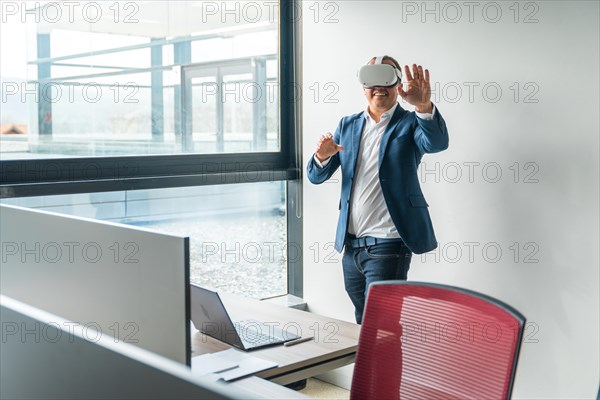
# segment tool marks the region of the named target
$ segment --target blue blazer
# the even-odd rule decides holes
[[[433,120],[425,120],[418,118],[414,112],[409,112],[398,105],[382,137],[379,152],[379,181],[389,213],[398,232],[407,246],[413,253],[420,254],[433,250],[438,246],[425,199],[420,186],[417,171],[423,154],[442,151],[448,147],[448,131],[437,106]],[[350,198],[363,128],[365,123],[364,112],[342,118],[333,137],[335,143],[342,145],[344,150],[335,154],[324,168],[320,168],[315,162],[313,154],[307,165],[307,177],[314,184],[323,183],[333,175],[340,166],[342,170],[342,185],[335,247],[338,252],[342,251],[346,239],[349,214]]]

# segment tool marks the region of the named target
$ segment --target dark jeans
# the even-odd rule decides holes
[[[346,246],[342,260],[345,288],[355,308],[355,317],[358,324],[362,323],[362,318],[369,285],[373,282],[385,280],[406,280],[412,254],[402,241],[377,244],[364,247],[353,248]]]

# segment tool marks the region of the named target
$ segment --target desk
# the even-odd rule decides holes
[[[313,340],[288,347],[278,345],[248,352],[250,355],[276,362],[280,366],[258,373],[257,376],[282,385],[305,379],[354,362],[358,345],[360,329],[359,325],[290,308],[228,294],[220,294],[223,302],[233,320],[256,319],[288,330],[301,336],[314,336]],[[229,345],[205,335],[195,329],[192,323],[192,357],[207,353],[212,353],[232,348]]]

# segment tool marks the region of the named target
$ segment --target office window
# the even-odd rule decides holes
[[[300,105],[292,91],[298,87],[298,1],[255,2],[242,0],[233,2],[192,1],[108,2],[3,2],[0,55],[2,102],[0,145],[0,197],[5,201],[28,201],[32,204],[60,203],[54,209],[69,213],[84,210],[95,218],[114,218],[111,210],[130,209],[134,197],[146,192],[158,197],[169,192],[162,202],[179,202],[175,208],[185,210],[191,206],[183,200],[192,192],[203,193],[194,214],[197,218],[206,199],[231,198],[229,190],[240,190],[236,200],[245,204],[253,190],[277,193],[278,201],[272,212],[249,208],[246,215],[224,201],[216,201],[211,218],[215,228],[197,231],[196,221],[183,228],[175,223],[176,217],[159,218],[160,208],[138,218],[122,217],[122,222],[146,224],[198,238],[210,231],[215,243],[225,242],[216,233],[247,225],[248,237],[238,239],[247,259],[255,259],[256,246],[246,244],[265,233],[264,241],[301,243],[300,139],[297,119]],[[302,296],[301,256],[287,245],[271,264],[286,267],[273,275],[257,259],[248,272],[262,274],[262,280],[274,278],[273,287],[262,290],[246,287],[231,291],[246,291],[257,298],[287,291]],[[195,276],[214,276],[214,285],[220,285],[216,268],[211,272]],[[271,261],[269,242],[261,253]]]
[[[3,160],[57,157],[181,154],[188,153],[198,154],[279,151],[281,144],[277,120],[278,94],[278,18],[274,2],[153,1],[149,2],[13,2],[3,7],[2,36],[2,130],[13,134],[3,134],[0,156]]]
[[[287,266],[286,195],[284,182],[264,182],[255,184],[238,184],[97,193],[4,199],[2,203],[72,215],[140,226],[190,238],[190,280],[203,286],[260,299],[287,294]],[[298,250],[294,248],[292,254],[299,255]]]

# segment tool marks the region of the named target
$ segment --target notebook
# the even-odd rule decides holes
[[[281,329],[275,326],[255,320],[248,320],[233,322],[224,306],[218,293],[194,284],[190,282],[191,315],[191,319],[196,329],[207,335],[243,350],[252,350],[282,343],[293,340],[298,339],[300,336]]]

